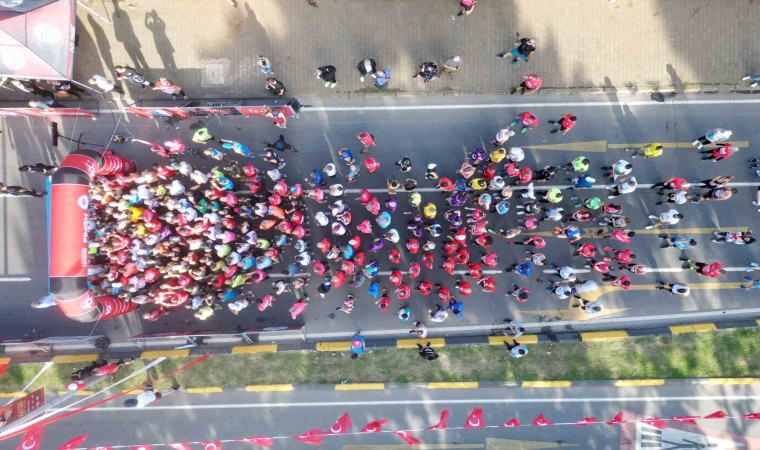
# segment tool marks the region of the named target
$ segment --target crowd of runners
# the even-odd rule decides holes
[[[236,314],[253,303],[260,312],[286,297],[294,321],[310,302],[309,285],[338,311],[350,315],[358,302],[370,302],[410,326],[410,334],[425,338],[430,325],[463,317],[469,297],[483,293],[502,293],[511,301],[526,303],[533,295],[552,296],[589,315],[602,313],[605,304],[592,294],[605,284],[624,290],[632,289],[637,277],[650,271],[630,249],[635,234],[619,197],[638,191],[634,161],[659,157],[665,151],[660,143],[651,143],[639,149],[626,149],[625,157],[606,167],[583,154],[561,164],[532,167],[525,163],[526,149],[507,145],[515,135],[535,129],[541,123],[536,115],[525,111],[497,132],[490,148],[472,148],[456,173],[439,173],[437,164],[405,156],[379,174],[380,163],[373,154],[383,148],[369,131],[358,131],[355,142],[338,149],[335,161],[327,154],[303,182],[286,177],[283,170],[295,150],[282,135],[260,152],[252,152],[246,144],[214,136],[207,128],[198,129],[190,139],[204,148],[193,149],[178,139],[160,143],[132,139],[148,146],[166,162],[140,172],[111,178],[96,178],[92,185],[91,222],[91,282],[95,293],[112,294],[140,304],[143,320],[154,321],[181,308],[195,309],[195,317],[206,321],[220,308]],[[677,224],[685,215],[679,205],[729,199],[737,190],[726,186],[733,176],[718,176],[697,182],[674,176],[651,187],[662,195],[662,210],[652,211],[650,228]],[[732,132],[716,128],[693,142],[716,162],[731,156],[738,148],[729,142]],[[726,273],[720,262],[685,259],[684,266],[708,278],[720,278]],[[698,245],[690,235],[662,234],[662,247],[687,250]],[[745,245],[755,242],[749,231],[716,233],[712,242]],[[382,194],[364,189],[347,190],[360,177],[383,177],[387,189]],[[545,255],[547,246],[569,246],[575,258],[572,265],[555,263]],[[659,288],[679,297],[689,296],[690,286],[680,282],[661,282]],[[409,302],[414,294],[429,298],[427,315],[415,316]],[[551,122],[558,132],[569,133],[578,119],[571,113]],[[571,177],[572,188],[540,187],[558,176]],[[614,187],[606,195],[588,190],[604,177]],[[583,224],[606,226],[590,241],[584,238]],[[515,340],[505,342],[517,358],[528,351]],[[191,153],[215,164],[191,165],[184,156]],[[513,321],[505,332],[516,339],[525,329]],[[531,292],[528,279],[541,279],[545,292]],[[442,270],[451,275],[447,282],[434,283],[434,272]],[[513,246],[509,252],[497,252],[492,247],[497,240]],[[345,285],[349,295],[329,294]],[[758,287],[750,277],[743,289]],[[434,187],[437,192],[420,192],[418,187]],[[590,172],[600,166],[604,170],[594,177]],[[573,267],[590,269],[580,274]]]

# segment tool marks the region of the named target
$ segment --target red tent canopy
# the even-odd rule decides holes
[[[0,75],[15,78],[44,79],[70,79],[72,75],[75,31],[75,0],[0,0]]]

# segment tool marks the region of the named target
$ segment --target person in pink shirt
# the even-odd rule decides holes
[[[543,81],[537,74],[533,73],[523,77],[524,81],[510,91],[510,95],[514,95],[519,89],[521,95],[525,94],[526,92],[538,94],[543,84]]]
[[[157,90],[169,95],[171,95],[173,100],[177,100],[177,95],[181,95],[187,101],[188,97],[181,87],[175,84],[170,80],[164,77],[160,77],[158,81],[155,82],[152,88],[153,90]]]

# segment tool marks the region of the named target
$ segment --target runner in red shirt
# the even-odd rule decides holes
[[[717,262],[707,263],[698,262],[691,260],[686,260],[689,265],[689,269],[696,271],[701,274],[713,278],[718,278],[725,274],[726,272],[721,263]]]
[[[523,77],[525,80],[519,85],[514,88],[510,91],[510,95],[514,95],[519,89],[521,95],[525,94],[526,92],[538,94],[541,87],[542,87],[543,81],[537,74],[533,73]]]
[[[547,121],[551,124],[560,126],[558,127],[560,128],[551,130],[551,133],[554,134],[560,132],[564,135],[568,133],[576,124],[577,120],[576,116],[572,114],[564,114],[559,121]]]
[[[524,133],[528,131],[533,129],[539,125],[540,121],[537,116],[530,112],[526,111],[517,116],[516,119],[511,122],[509,126],[514,126],[518,124],[522,125],[521,133]]]
[[[93,369],[92,374],[96,376],[105,375],[112,375],[116,373],[122,366],[131,364],[135,362],[135,357],[132,357],[130,361],[126,363],[123,359],[119,359],[116,363],[109,363],[99,367]]]

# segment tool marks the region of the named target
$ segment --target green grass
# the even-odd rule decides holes
[[[503,346],[466,346],[439,349],[440,358],[432,363],[421,359],[415,350],[385,349],[365,353],[359,360],[350,360],[348,352],[338,353],[321,352],[236,355],[217,355],[177,375],[172,381],[187,387],[241,387],[246,385],[291,383],[296,384],[326,383],[410,382],[463,381],[577,380],[733,377],[757,376],[760,372],[760,331],[756,329],[737,330],[632,339],[608,342],[574,343],[552,343],[531,345],[529,355],[520,359],[510,358]],[[0,379],[0,393],[19,390],[40,368],[41,364],[11,366]],[[71,370],[82,364],[56,364],[34,384],[51,389],[61,389]],[[166,361],[125,387],[130,387],[174,370],[193,358],[175,358]],[[124,374],[141,366],[139,362],[123,369]]]

